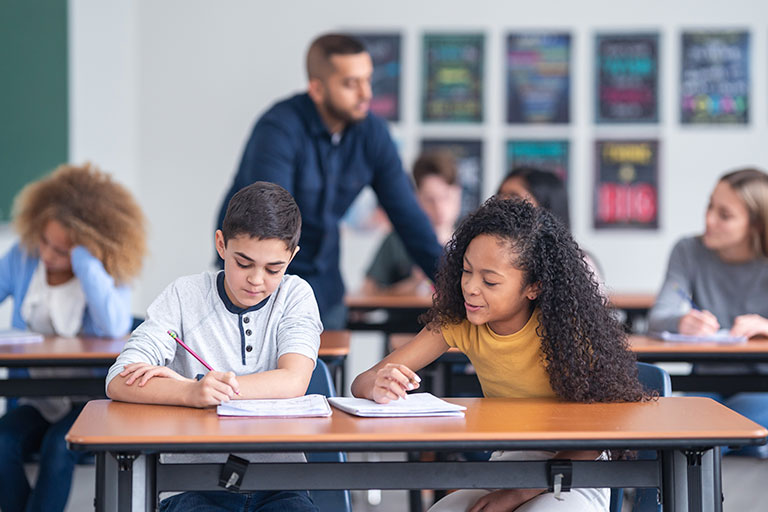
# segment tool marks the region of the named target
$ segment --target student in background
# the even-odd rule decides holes
[[[493,197],[460,224],[449,244],[437,276],[434,306],[427,314],[427,327],[405,346],[400,347],[375,366],[358,376],[352,384],[352,394],[384,403],[403,397],[418,385],[417,372],[452,347],[460,348],[474,365],[485,397],[549,397],[578,402],[640,401],[645,395],[638,381],[635,359],[628,347],[624,331],[605,306],[594,279],[566,228],[544,209],[533,207],[529,202]],[[451,494],[436,504],[434,510],[474,511],[487,507],[500,510],[537,511],[608,511],[609,489],[574,489],[559,501],[544,490],[515,489],[511,490],[465,490]],[[598,452],[540,452],[495,452],[491,460],[526,460],[562,458],[597,459],[606,456]]]
[[[326,34],[314,40],[307,53],[306,67],[308,78],[307,92],[276,103],[258,120],[244,150],[240,166],[222,207],[218,222],[220,226],[229,199],[241,188],[258,180],[269,181],[280,185],[291,193],[299,206],[304,222],[300,243],[302,250],[293,261],[290,271],[308,281],[316,296],[325,329],[343,329],[346,324],[346,309],[343,303],[344,286],[339,266],[340,250],[339,221],[364,187],[370,185],[410,255],[428,277],[433,277],[442,250],[424,212],[420,209],[384,120],[370,113],[372,63],[370,55],[360,41],[343,34]]]
[[[722,329],[729,330],[733,336],[768,336],[768,174],[756,169],[743,169],[726,174],[719,180],[711,194],[705,217],[705,230],[702,235],[683,238],[673,248],[662,288],[650,313],[649,330],[653,332],[667,331],[693,335],[710,335]],[[739,393],[725,400],[726,405],[762,425],[768,425],[768,393]],[[768,450],[764,447],[747,447],[740,452],[768,458]],[[708,365],[696,370],[710,372],[719,370]]]
[[[0,261],[0,301],[11,295],[13,299],[12,327],[46,334],[70,337],[82,334],[94,336],[117,337],[127,334],[132,323],[130,290],[127,283],[139,273],[145,251],[145,220],[137,203],[126,189],[88,163],[82,166],[64,165],[55,170],[51,175],[25,187],[16,198],[14,206],[14,224],[20,239]],[[67,449],[64,437],[84,405],[65,397],[24,398],[0,420],[0,508],[4,512],[27,511],[64,511],[70,490],[72,475],[78,454]],[[31,488],[25,474],[23,464],[28,455],[40,450],[39,470],[35,486]],[[81,375],[84,370],[56,369],[29,369],[33,376],[44,377]]]
[[[553,213],[567,229],[571,229],[568,194],[564,182],[555,173],[531,167],[520,167],[512,168],[500,185],[496,194],[503,198],[510,198],[515,197],[529,201],[535,206],[543,207]],[[585,258],[598,280],[602,283],[602,273],[597,262],[588,252],[584,251]]]
[[[317,356],[322,328],[315,298],[308,282],[284,272],[298,251],[301,217],[298,207],[286,189],[272,183],[256,182],[239,191],[230,201],[220,230],[215,233],[216,250],[224,262],[224,270],[178,278],[149,306],[145,322],[135,330],[107,376],[106,387],[109,398],[130,402],[209,407],[234,399],[286,398],[304,395],[308,386]],[[316,511],[306,491],[236,493],[210,491],[184,493],[162,500],[160,509],[164,511],[209,510],[243,510],[246,504],[254,510]],[[174,330],[186,344],[215,370],[204,373],[206,368],[167,333]],[[260,458],[277,462],[296,460],[289,454],[261,454]]]
[[[427,215],[434,230],[439,243],[444,246],[450,238],[461,210],[461,187],[458,181],[458,173],[455,159],[449,151],[443,149],[424,153],[416,160],[413,170],[413,178],[417,191],[417,198],[421,207]],[[391,232],[381,244],[367,273],[363,289],[364,294],[388,293],[402,295],[425,294],[431,293],[431,287],[426,277],[414,263],[408,254],[402,241],[396,232]]]

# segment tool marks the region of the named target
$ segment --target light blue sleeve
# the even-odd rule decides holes
[[[128,333],[132,323],[132,317],[130,308],[131,294],[130,288],[125,285],[116,285],[113,277],[107,273],[101,261],[94,257],[85,247],[77,246],[72,251],[71,256],[73,272],[80,282],[86,297],[87,309],[83,327],[98,336],[119,337]]]
[[[13,284],[12,280],[13,276],[12,264],[13,254],[17,246],[13,246],[0,260],[0,302],[4,301],[13,291]]]

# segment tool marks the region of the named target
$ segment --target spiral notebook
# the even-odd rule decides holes
[[[295,398],[285,399],[269,399],[235,400],[217,406],[217,415],[222,416],[261,417],[325,417],[333,414],[325,396],[317,394],[312,394]]]
[[[463,416],[465,407],[447,402],[429,393],[410,393],[406,399],[400,399],[384,404],[377,403],[371,400],[346,397],[333,397],[328,399],[333,406],[353,415],[367,417],[414,417],[437,416]]]

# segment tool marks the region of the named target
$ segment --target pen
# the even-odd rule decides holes
[[[700,309],[693,300],[691,296],[689,295],[684,291],[677,285],[673,286],[680,297],[681,297],[689,303],[692,308],[696,310],[700,310]]]
[[[169,329],[167,332],[171,338],[172,338],[203,365],[210,371],[214,371],[212,367],[195,352],[187,345],[182,341],[175,331]],[[239,392],[234,392],[239,396]]]

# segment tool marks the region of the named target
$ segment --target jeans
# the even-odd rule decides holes
[[[306,491],[259,491],[247,493],[236,493],[225,491],[205,491],[203,492],[187,492],[162,500],[159,508],[160,512],[200,512],[215,511],[260,512],[277,512],[281,511],[294,512],[319,512]]]
[[[346,328],[347,322],[347,308],[342,302],[331,307],[320,316],[325,330],[342,330]]]
[[[43,418],[37,409],[29,405],[22,405],[11,410],[0,419],[0,510],[7,512],[63,511],[69,495],[75,464],[84,454],[68,450],[64,438],[83,406],[76,406],[62,419],[52,424]],[[34,489],[31,488],[24,471],[24,463],[29,455],[40,451],[39,471]]]

